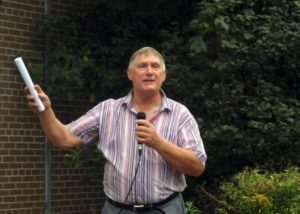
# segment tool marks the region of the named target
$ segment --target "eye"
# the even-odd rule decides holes
[[[153,66],[152,67],[156,69],[160,68],[160,65],[156,63],[151,65]]]
[[[142,63],[143,64],[139,64],[138,67],[141,68],[145,68],[146,66],[146,64]]]

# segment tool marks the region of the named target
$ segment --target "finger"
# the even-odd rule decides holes
[[[147,132],[148,131],[148,127],[143,125],[140,125],[136,126],[136,132],[141,133]]]
[[[37,92],[39,93],[43,93],[43,91],[41,87],[40,87],[37,83],[34,87]]]
[[[137,127],[142,126],[148,127],[149,126],[149,122],[146,120],[136,120],[136,123]]]
[[[27,103],[29,107],[30,108],[35,111],[37,111],[37,105],[34,100],[35,99],[31,98],[33,99],[29,98],[28,103]]]
[[[136,136],[137,141],[142,143],[146,142],[148,138],[147,139],[147,135],[143,134],[139,135]]]
[[[30,94],[30,92],[27,86],[25,86],[24,89],[24,93],[26,94]]]
[[[140,137],[146,135],[148,131],[148,128],[144,126],[140,125],[136,127],[136,135]]]
[[[40,99],[41,99],[42,102],[47,101],[48,97],[47,96],[39,85],[36,84],[34,87],[38,94]]]
[[[34,101],[34,96],[29,93],[29,94],[26,95],[26,99],[29,101]]]

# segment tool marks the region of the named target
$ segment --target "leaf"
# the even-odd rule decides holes
[[[214,23],[216,26],[220,26],[222,28],[227,31],[229,30],[229,26],[225,21],[226,17],[222,16],[220,16],[214,19]]]
[[[207,47],[206,44],[203,39],[202,35],[198,35],[196,36],[195,36],[190,39],[191,43],[190,48],[196,52],[197,53],[205,52],[207,51]]]

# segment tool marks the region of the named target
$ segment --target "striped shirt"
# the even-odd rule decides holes
[[[132,92],[125,97],[118,99],[109,99],[98,104],[92,109],[75,121],[71,122],[68,126],[72,133],[79,137],[85,145],[97,141],[97,147],[103,154],[106,159],[103,182],[105,194],[110,198],[121,203],[124,201],[134,177],[139,157],[138,158],[137,141],[135,135],[135,131],[136,111],[132,105]],[[175,170],[152,148],[144,146],[135,182],[127,200],[127,204],[138,203],[142,204],[158,202],[166,198],[174,192],[182,192],[186,186],[186,182],[184,174],[180,173]],[[161,107],[153,116],[153,124],[160,135],[178,146],[193,151],[198,159],[204,164],[206,160],[206,154],[197,124],[194,118],[185,106],[177,102],[166,97],[162,91],[163,97]]]

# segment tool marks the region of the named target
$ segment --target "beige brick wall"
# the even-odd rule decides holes
[[[0,123],[0,214],[8,214],[35,213],[40,214],[44,213],[45,189],[44,179],[45,169],[45,156],[44,151],[45,139],[39,123],[36,117],[27,107],[23,91],[24,84],[13,62],[16,56],[28,56],[32,54],[41,54],[44,50],[45,41],[36,31],[37,24],[44,19],[44,0],[0,0]],[[64,154],[68,152],[52,148],[52,214],[72,213],[76,214],[91,213],[100,209],[103,198],[101,183],[102,177],[99,171],[99,181],[87,183],[87,179],[92,172],[88,169],[73,169],[65,164]],[[83,100],[69,101],[65,99],[63,101],[57,100],[52,101],[54,108],[63,121],[68,122],[88,109],[91,104]],[[57,16],[63,15],[68,12],[84,7],[87,1],[71,0],[51,0],[51,14]]]

